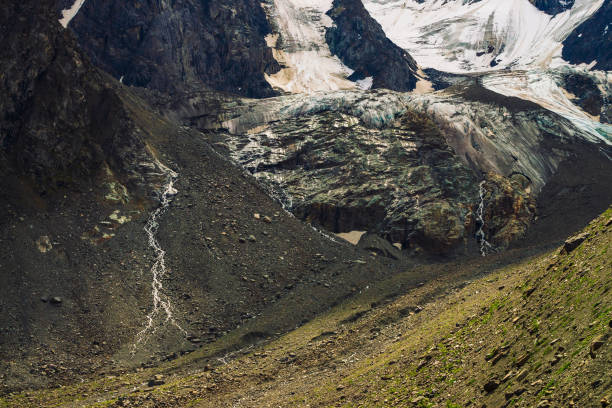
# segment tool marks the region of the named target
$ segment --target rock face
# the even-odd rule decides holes
[[[577,73],[569,73],[563,76],[563,80],[564,88],[574,96],[573,102],[580,106],[584,111],[594,116],[600,116],[603,122],[605,122],[607,118],[605,114],[607,108],[606,99],[597,85],[593,78],[590,77],[586,74]]]
[[[503,248],[520,239],[532,223],[536,212],[534,200],[555,174],[561,163],[573,157],[571,147],[580,131],[556,115],[527,102],[501,96],[474,85],[449,88],[445,94],[418,96],[388,92],[342,92],[316,97],[284,97],[244,107],[244,114],[226,122],[231,153],[237,162],[270,185],[270,190],[299,218],[321,225],[335,233],[366,229],[408,249],[435,254],[450,253],[473,241],[475,233],[482,225],[486,240],[496,247]],[[475,213],[483,201],[483,226]],[[479,195],[479,184],[484,181],[482,201]]]
[[[612,1],[606,0],[600,9],[590,18],[575,29],[571,34],[563,43],[563,48],[562,55],[564,59],[573,64],[577,64],[584,63],[589,64],[597,60],[594,68],[600,70],[612,71],[612,27],[609,26],[612,19]]]
[[[252,97],[272,96],[274,92],[264,78],[264,74],[276,72],[279,68],[264,40],[269,31],[268,21],[258,1],[252,0],[234,0],[225,2],[184,0],[170,2],[154,0],[142,2],[133,2],[98,0],[88,0],[69,26],[76,34],[80,44],[91,57],[94,63],[118,79],[123,77],[123,83],[169,92],[206,86],[215,89]]]
[[[335,24],[327,30],[326,39],[332,53],[336,55],[349,67],[355,71],[348,79],[355,80],[362,80],[373,76],[372,88],[383,88],[400,91],[410,91],[415,89],[417,78],[415,73],[418,69],[416,61],[404,50],[399,47],[387,38],[380,24],[370,16],[360,0],[334,0],[332,8],[326,13],[331,17]]]
[[[576,0],[530,0],[531,3],[540,10],[546,12],[547,14],[554,15],[558,14],[572,8]]]
[[[418,96],[385,91],[367,92],[344,91],[321,96],[287,96],[253,104],[247,103],[236,111],[237,116],[223,124],[229,131],[229,149],[235,160],[270,186],[270,190],[299,218],[321,225],[334,232],[369,231],[411,250],[437,254],[454,252],[464,244],[474,242],[474,234],[481,226],[486,240],[495,247],[504,248],[522,238],[534,220],[539,195],[558,174],[583,154],[581,148],[611,150],[591,134],[531,102],[501,95],[485,89],[472,80],[466,80],[440,93]],[[565,175],[551,187],[561,195],[564,183],[574,184],[574,176]],[[476,214],[482,200],[482,223]],[[483,180],[483,198],[479,198],[479,185]],[[602,166],[609,168],[609,164],[602,154]]]
[[[73,37],[61,28],[54,13],[52,1],[23,1],[7,3],[0,13],[4,50],[0,59],[1,78],[0,87],[0,160],[5,168],[15,168],[18,173],[26,175],[34,181],[35,190],[43,192],[67,185],[89,185],[98,174],[110,174],[124,184],[143,188],[146,179],[140,165],[153,161],[138,135],[139,129],[129,118],[121,99],[108,82],[107,76],[95,69],[77,49]],[[16,19],[16,15],[28,15],[27,19]]]

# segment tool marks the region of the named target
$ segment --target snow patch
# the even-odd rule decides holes
[[[266,80],[274,87],[293,93],[311,93],[347,89],[355,89],[357,85],[346,78],[354,72],[341,62],[339,58],[332,54],[325,39],[325,30],[333,24],[330,17],[325,14],[332,6],[332,0],[268,0],[263,6],[272,25],[278,32],[266,37],[267,45],[272,48],[274,57],[283,68],[277,73],[270,75],[266,75]]]
[[[71,7],[62,11],[62,17],[59,21],[61,25],[65,28],[67,28],[70,22],[76,15],[84,4],[86,0],[76,0]]]
[[[356,86],[360,89],[364,90],[368,90],[372,88],[374,78],[372,76],[359,80],[355,81]]]

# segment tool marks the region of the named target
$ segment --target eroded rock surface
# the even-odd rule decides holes
[[[70,24],[70,28],[76,33],[80,44],[91,57],[95,64],[111,74],[117,79],[122,78],[124,84],[151,88],[167,92],[173,92],[205,86],[215,89],[253,97],[271,96],[275,94],[269,84],[265,81],[264,74],[276,72],[279,68],[264,40],[269,31],[268,21],[258,1],[252,0],[236,0],[223,2],[183,0],[171,2],[162,1],[132,2],[100,0],[88,0]]]
[[[531,103],[499,95],[474,85],[460,85],[440,94],[420,96],[382,91],[366,93],[344,92],[315,97],[286,97],[269,100],[254,107],[244,108],[244,114],[224,123],[230,131],[229,144],[233,157],[249,171],[268,183],[287,208],[300,218],[321,225],[334,232],[369,230],[412,250],[438,254],[453,252],[464,245],[469,246],[479,225],[475,212],[480,203],[479,184],[484,181],[484,229],[486,239],[496,247],[504,248],[523,237],[536,216],[535,199],[563,162],[574,157],[571,147],[576,143],[590,143],[591,137],[558,116]]]

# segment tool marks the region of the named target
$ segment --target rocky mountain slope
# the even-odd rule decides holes
[[[606,0],[601,7],[593,16],[576,28],[564,42],[563,53],[563,58],[572,63],[576,64],[583,63],[589,64],[596,62],[593,68],[607,71],[612,70],[612,50],[611,52],[612,34],[610,24],[612,20],[612,1]]]
[[[607,350],[608,286],[609,211],[562,253],[517,264],[550,248],[588,223],[612,203],[610,73],[562,62],[561,43],[586,20],[601,28],[607,8],[603,1],[508,1],[266,0],[143,2],[22,0],[9,2],[0,12],[3,50],[0,56],[0,302],[0,406],[97,405],[201,406],[374,405],[557,405],[605,403],[610,383],[590,378],[610,365],[598,352]],[[591,360],[579,360],[599,334]],[[570,292],[574,303],[558,303]]]
[[[260,3],[253,1],[238,1],[221,3],[212,1],[199,2],[188,0],[169,3],[164,1],[149,1],[142,3],[127,3],[118,1],[92,0],[85,2],[76,16],[70,23],[70,27],[76,34],[82,47],[91,57],[95,64],[126,84],[171,92],[205,86],[251,97],[261,97],[275,95],[270,86],[263,76],[280,70],[263,38],[271,31]],[[60,3],[58,8],[63,8],[66,4]]]
[[[226,354],[210,365],[204,366],[202,351],[153,369],[45,392],[30,392],[10,395],[2,401],[13,406],[50,406],[76,400],[79,405],[133,406],[260,407],[288,406],[305,407],[343,406],[414,407],[514,406],[521,407],[607,407],[612,397],[611,367],[612,317],[610,307],[610,251],[612,247],[612,212],[610,208],[579,234],[567,240],[563,246],[543,255],[528,258],[500,268],[498,262],[458,263],[440,266],[446,272],[437,279],[413,289],[404,288],[407,279],[402,273],[376,284],[307,324],[267,344]],[[481,270],[486,275],[474,276],[472,268]]]
[[[354,70],[349,79],[354,80],[370,80],[372,89],[382,88],[400,91],[411,91],[416,88],[418,67],[416,62],[409,54],[390,41],[385,35],[380,25],[368,13],[360,0],[335,0],[327,14],[332,18],[334,25],[326,30],[326,39],[332,53],[336,55],[350,68]]]
[[[2,132],[0,205],[3,209],[1,223],[0,276],[2,281],[0,301],[0,392],[65,383],[123,367],[155,364],[162,359],[188,353],[240,326],[244,332],[225,346],[244,345],[289,329],[378,278],[390,274],[406,262],[380,259],[345,242],[329,238],[290,216],[249,176],[213,150],[201,133],[164,119],[125,86],[93,67],[77,48],[69,32],[59,26],[51,2],[23,1],[2,9],[4,37],[12,40],[3,55]],[[32,18],[28,21],[18,18],[24,13]]]

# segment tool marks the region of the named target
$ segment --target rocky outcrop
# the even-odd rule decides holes
[[[326,39],[332,53],[338,56],[343,63],[355,71],[348,79],[355,80],[362,80],[368,78],[373,78],[372,88],[384,88],[399,91],[409,91],[414,90],[418,79],[416,73],[418,69],[416,61],[404,50],[387,38],[380,24],[370,16],[360,0],[334,0],[333,7],[326,13],[331,17],[335,24],[327,30]]]
[[[95,69],[76,47],[73,37],[59,26],[51,1],[23,1],[7,3],[0,13],[3,47],[0,63],[1,78],[0,87],[0,146],[6,168],[14,168],[17,173],[25,175],[34,182],[35,190],[42,193],[67,185],[87,186],[96,176],[112,174],[119,181],[143,192],[146,181],[142,165],[152,162],[139,135],[140,130],[129,118],[121,99],[106,75]]]
[[[546,13],[551,15],[555,15],[563,12],[572,8],[576,0],[530,0],[531,3],[540,10]]]
[[[596,13],[583,23],[576,28],[563,43],[562,55],[564,59],[573,64],[579,64],[583,63],[590,64],[595,61],[594,69],[607,71],[612,70],[612,27],[609,26],[612,19],[612,1],[605,0],[604,3]]]
[[[536,201],[533,196],[527,193],[530,183],[526,177],[518,173],[510,175],[510,177],[503,177],[495,173],[489,173],[483,186],[483,200],[484,204],[483,221],[483,231],[487,241],[497,248],[506,248],[518,240],[524,237],[527,231],[532,224],[536,213]]]
[[[276,72],[279,68],[264,40],[269,31],[268,21],[258,1],[252,0],[235,0],[223,2],[184,0],[169,2],[161,1],[133,2],[98,0],[88,0],[69,26],[76,34],[80,44],[91,57],[94,63],[118,79],[122,78],[124,84],[150,88],[171,93],[178,90],[195,89],[205,86],[215,89],[252,97],[262,97],[275,95],[265,79],[263,74]]]
[[[476,211],[480,203],[479,184],[485,180],[483,221],[486,239],[495,246],[502,248],[522,237],[535,216],[534,199],[567,154],[562,148],[549,150],[546,146],[550,132],[567,136],[576,130],[560,126],[553,130],[542,118],[534,128],[535,117],[554,116],[531,104],[516,105],[512,99],[498,95],[498,101],[476,102],[475,90],[445,95],[419,97],[382,91],[366,93],[346,92],[310,98],[285,97],[244,108],[244,114],[224,123],[230,131],[229,141],[232,156],[259,179],[269,184],[271,189],[298,218],[320,225],[334,232],[369,231],[416,253],[447,254],[473,244],[475,232],[479,227]],[[515,133],[523,133],[524,139],[516,140]]]
[[[223,124],[229,130],[228,143],[231,156],[257,177],[269,185],[271,190],[298,218],[321,225],[334,232],[367,231],[377,234],[412,251],[438,254],[454,252],[476,241],[474,235],[482,225],[486,241],[498,248],[504,248],[523,237],[536,216],[536,205],[540,192],[570,163],[580,159],[582,146],[605,152],[611,150],[595,136],[578,128],[567,120],[528,101],[501,95],[485,89],[475,81],[465,79],[443,92],[419,96],[388,91],[360,92],[346,91],[314,96],[286,96],[252,104],[244,100],[244,107],[232,106],[237,116]],[[484,181],[483,226],[476,213],[480,202],[479,185]]]
[[[597,77],[586,72],[575,71],[562,74],[562,84],[564,89],[568,91],[572,98],[572,102],[581,107],[584,111],[593,116],[599,118],[600,122],[605,123],[610,123],[612,109],[609,104],[607,95],[608,91],[606,81],[597,81]]]

